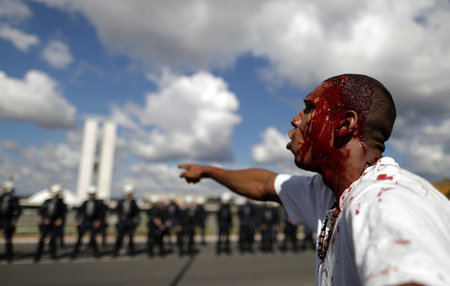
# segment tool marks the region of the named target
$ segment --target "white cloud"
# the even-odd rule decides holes
[[[24,32],[22,30],[15,28],[10,25],[11,24],[19,23],[30,17],[32,14],[30,10],[27,5],[20,1],[10,0],[2,0],[0,3],[0,38],[9,41],[18,49],[24,52],[28,51],[30,47],[39,43],[39,39],[38,36]]]
[[[27,52],[31,46],[35,45],[39,43],[39,39],[36,35],[28,34],[20,30],[13,28],[8,25],[2,24],[4,25],[0,25],[0,38],[2,38],[6,40],[11,41],[16,48],[24,52]]]
[[[20,121],[31,121],[38,125],[48,128],[64,128],[72,126],[74,124],[76,108],[69,103],[61,94],[56,81],[46,74],[35,70],[31,70],[26,73],[23,79],[12,78],[7,76],[3,71],[0,71],[0,119],[6,119]]]
[[[59,69],[63,69],[67,67],[74,60],[70,52],[68,45],[60,41],[52,40],[48,44],[42,52],[41,56],[48,64],[54,68]]]
[[[48,187],[52,184],[58,183],[73,191],[76,191],[76,179],[80,154],[81,138],[80,134],[81,130],[69,131],[65,141],[57,144],[51,143],[47,143],[39,147],[29,146],[31,147],[22,147],[18,143],[11,141],[0,141],[0,172],[4,177],[0,178],[4,180],[12,176],[16,182],[17,190],[18,194],[31,194]],[[14,156],[7,155],[7,152],[15,152]]]
[[[403,130],[403,136],[391,139],[390,142],[396,151],[405,156],[405,160],[404,164],[411,170],[429,178],[438,178],[446,173],[449,179],[450,161],[450,119],[437,123],[416,123],[415,129],[407,128]]]
[[[0,3],[0,19],[17,20],[22,20],[31,16],[31,12],[27,5],[20,1],[14,0],[2,0]]]
[[[312,172],[305,171],[295,166],[294,161],[294,157],[290,151],[286,149],[286,145],[290,140],[287,134],[283,134],[274,127],[268,127],[262,134],[262,142],[251,147],[252,158],[253,162],[267,166],[271,166],[271,169],[283,173],[302,175],[312,175]]]
[[[288,136],[281,134],[278,130],[273,127],[268,127],[262,135],[263,142],[260,144],[252,147],[252,160],[257,163],[263,164],[284,162],[293,160],[292,154],[286,149],[286,145],[289,141]]]
[[[239,56],[249,54],[267,59],[269,64],[264,70],[266,80],[287,81],[304,87],[314,85],[330,76],[347,72],[362,73],[376,77],[391,90],[402,114],[413,108],[418,114],[429,116],[442,115],[450,109],[450,101],[447,96],[450,91],[450,82],[446,79],[450,71],[450,51],[448,47],[450,43],[450,6],[446,1],[432,0],[412,2],[408,0],[390,1],[364,1],[348,0],[333,4],[326,0],[314,1],[200,1],[162,2],[106,0],[102,1],[38,0],[53,7],[83,13],[93,24],[101,41],[110,52],[122,54],[146,64],[152,69],[169,66],[172,70],[185,69],[192,71],[231,66]]]
[[[229,91],[227,85],[223,80],[205,72],[200,72],[190,76],[177,76],[167,73],[155,79],[159,89],[147,95],[146,102],[143,108],[132,103],[127,104],[121,111],[117,108],[113,108],[112,119],[125,127],[132,128],[129,143],[131,152],[148,160],[159,160],[185,158],[191,158],[213,160],[231,160],[230,146],[233,127],[242,120],[236,113],[240,104],[235,95]]]

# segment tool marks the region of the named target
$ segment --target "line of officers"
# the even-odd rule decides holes
[[[187,254],[192,255],[197,252],[194,237],[199,234],[202,246],[206,244],[205,232],[207,213],[204,207],[204,197],[199,197],[194,203],[193,196],[185,196],[183,204],[179,204],[171,197],[167,203],[153,196],[151,208],[146,210],[148,231],[147,236],[147,250],[149,256],[157,255],[164,256],[176,248],[180,256]],[[94,256],[100,257],[102,253],[99,249],[97,237],[101,233],[102,247],[106,247],[106,237],[110,214],[115,213],[117,217],[116,228],[116,238],[113,252],[113,256],[118,256],[121,252],[124,237],[128,237],[128,255],[133,255],[135,251],[134,235],[137,227],[141,221],[140,215],[141,211],[134,197],[135,187],[128,183],[123,189],[124,196],[113,209],[96,197],[96,188],[92,186],[88,190],[88,198],[77,210],[75,224],[78,233],[75,245],[71,256],[75,259],[79,254],[81,249],[83,237],[86,233],[91,234],[88,247],[92,249]],[[241,253],[254,251],[255,235],[258,231],[261,235],[260,246],[260,251],[273,251],[276,243],[280,224],[280,217],[278,207],[272,203],[266,203],[261,206],[256,206],[250,199],[238,198],[239,233],[238,248]],[[64,247],[64,230],[68,209],[62,197],[62,187],[56,184],[48,188],[52,198],[46,200],[38,210],[42,221],[39,225],[40,235],[34,259],[37,263],[43,255],[47,237],[49,237],[49,252],[52,259],[57,259],[57,253],[58,247]],[[22,211],[17,198],[13,196],[14,184],[11,180],[2,184],[2,194],[0,198],[0,227],[4,232],[6,244],[6,258],[10,261],[13,256],[12,236]],[[220,206],[216,213],[218,232],[216,246],[217,254],[223,253],[231,253],[230,238],[230,232],[233,226],[231,206],[231,196],[226,193],[221,196]],[[283,230],[284,236],[279,249],[285,252],[289,247],[292,251],[314,247],[313,233],[305,228],[305,236],[300,245],[297,236],[297,226],[292,224],[286,215]]]

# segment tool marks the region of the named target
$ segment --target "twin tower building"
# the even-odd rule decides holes
[[[115,123],[111,122],[105,122],[101,125],[97,119],[87,119],[85,123],[84,130],[79,167],[78,176],[76,196],[80,203],[88,197],[87,191],[90,186],[96,186],[97,190],[97,197],[106,201],[110,201],[112,175],[114,163],[114,156],[117,128]]]

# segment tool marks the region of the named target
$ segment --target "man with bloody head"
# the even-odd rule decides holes
[[[294,223],[302,223],[317,231],[316,280],[317,285],[382,285],[423,284],[442,285],[450,283],[450,275],[446,268],[450,263],[450,239],[448,235],[450,211],[450,202],[427,181],[403,169],[391,158],[383,156],[385,145],[392,131],[396,115],[395,105],[389,91],[378,81],[368,76],[352,74],[344,74],[325,80],[304,98],[305,108],[290,121],[293,127],[289,132],[290,141],[286,147],[292,151],[296,165],[300,168],[319,173],[313,176],[296,176],[275,173],[264,169],[229,170],[208,166],[192,164],[183,164],[178,166],[186,170],[180,175],[190,183],[195,183],[204,178],[210,178],[224,185],[236,193],[258,200],[271,200],[281,203]]]

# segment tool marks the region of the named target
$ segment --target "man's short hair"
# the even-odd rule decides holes
[[[359,115],[359,123],[362,127],[361,132],[361,139],[365,142],[372,148],[376,148],[383,152],[385,148],[384,142],[388,140],[392,131],[396,116],[396,110],[394,102],[390,93],[383,84],[373,78],[365,75],[355,74],[344,74],[330,78],[325,81],[333,84],[333,94],[340,98],[326,98],[333,109],[337,109],[337,112],[344,112],[348,110],[353,110]]]

